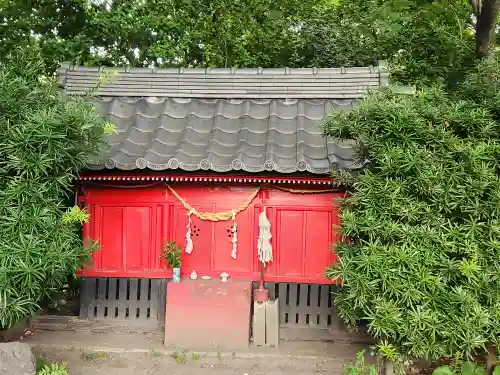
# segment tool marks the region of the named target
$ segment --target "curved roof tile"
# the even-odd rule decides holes
[[[114,123],[118,132],[109,139],[110,144],[92,164],[91,169],[117,169],[127,170],[148,168],[153,170],[182,169],[187,171],[206,170],[221,172],[240,170],[252,173],[271,171],[282,173],[307,172],[326,175],[333,168],[353,169],[363,167],[364,163],[356,160],[352,142],[329,139],[323,135],[320,124],[330,111],[351,108],[357,105],[367,89],[376,88],[387,83],[387,72],[384,64],[377,67],[338,69],[160,69],[132,68],[110,69],[63,66],[59,71],[59,80],[69,94],[83,95],[95,87],[102,72],[117,72],[119,74],[97,91],[96,107],[102,115]]]

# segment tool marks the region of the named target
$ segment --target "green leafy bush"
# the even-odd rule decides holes
[[[460,369],[456,369],[452,367],[447,365],[441,366],[437,368],[433,371],[432,375],[487,375],[487,372],[485,368],[473,362],[466,361],[461,364]],[[497,375],[500,374],[500,367],[496,366],[498,367],[493,370],[493,375]]]
[[[44,67],[36,48],[18,49],[0,61],[0,158],[0,329],[9,327],[19,320],[33,313],[41,301],[48,300],[66,283],[67,277],[88,260],[93,246],[83,247],[81,236],[81,223],[88,219],[88,213],[76,207],[68,211],[67,206],[73,195],[74,179],[80,170],[87,165],[89,157],[95,154],[103,143],[105,129],[109,127],[98,115],[86,98],[78,99],[68,97],[58,87],[54,79],[43,75]]]
[[[465,1],[369,0],[343,0],[337,2],[337,6],[328,8],[319,16],[306,21],[301,29],[301,37],[302,48],[296,53],[299,66],[364,66],[377,63],[377,60],[389,60],[391,68],[391,80],[408,84],[433,82],[437,79],[448,79],[453,82],[459,74],[469,67],[474,49],[474,36],[470,5]]]
[[[345,375],[377,375],[377,369],[376,365],[372,364],[366,364],[365,359],[365,351],[363,350],[357,353],[354,361],[344,366],[343,373]]]
[[[175,241],[167,241],[164,245],[159,258],[166,260],[164,261],[172,268],[180,268],[182,263],[181,256],[182,252],[181,248],[177,245]]]
[[[356,140],[359,161],[369,160],[369,168],[356,172],[339,171],[333,174],[339,183],[347,185],[351,195],[341,202],[341,233],[346,240],[335,248],[340,260],[327,271],[331,278],[342,280],[343,286],[335,301],[341,316],[351,325],[367,320],[369,332],[375,337],[395,344],[401,354],[419,357],[465,356],[483,352],[489,344],[498,344],[500,332],[500,162],[500,71],[498,63],[479,66],[456,91],[448,92],[440,87],[429,88],[411,96],[398,94],[389,89],[371,94],[357,109],[334,114],[327,122],[326,130],[331,136]]]
[[[37,370],[37,375],[68,375],[68,372],[66,371],[67,365],[64,363],[60,364],[56,363],[53,363],[49,364],[45,364],[41,369]]]

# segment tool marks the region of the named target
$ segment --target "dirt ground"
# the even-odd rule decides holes
[[[191,375],[265,375],[305,375],[328,374],[341,375],[345,364],[353,360],[359,350],[368,349],[368,344],[361,342],[353,342],[353,338],[344,332],[328,335],[332,339],[325,341],[319,340],[313,335],[308,335],[309,340],[303,341],[294,340],[295,336],[305,337],[304,334],[283,331],[279,348],[257,348],[249,347],[235,352],[219,347],[167,347],[163,345],[164,331],[156,329],[144,329],[124,330],[118,325],[107,322],[99,322],[95,324],[68,320],[56,321],[52,320],[34,324],[23,340],[31,345],[36,357],[47,362],[67,362],[69,375]]]
[[[231,356],[221,354],[214,356],[199,355],[195,352],[166,354],[154,351],[143,353],[117,353],[91,352],[79,349],[66,349],[34,348],[35,356],[49,362],[67,362],[69,375],[181,375],[285,375],[342,374],[342,363],[332,358],[297,357],[245,358]]]

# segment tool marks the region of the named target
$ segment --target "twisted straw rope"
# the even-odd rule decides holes
[[[307,194],[330,193],[335,191],[336,190],[332,188],[328,189],[300,189],[288,188],[280,186],[275,185],[271,185],[269,186],[275,189],[280,190],[291,193],[298,194]]]
[[[338,191],[342,189],[328,188],[330,189],[301,189],[287,188],[282,186],[276,185],[267,185],[273,188],[279,190],[296,194],[311,194],[328,193]],[[84,182],[89,185],[101,186],[105,187],[116,188],[130,189],[137,188],[145,188],[163,184],[163,182],[157,182],[148,184],[136,185],[129,185],[131,186],[123,185],[110,184],[98,182],[88,182]]]
[[[194,208],[177,193],[171,186],[167,184],[167,187],[171,193],[175,196],[188,212],[189,215],[193,214],[202,220],[215,221],[224,221],[232,219],[235,215],[249,207],[254,198],[256,197],[260,190],[260,186],[255,189],[245,202],[237,208],[233,210],[229,211],[215,212],[199,212]]]
[[[258,186],[251,194],[244,203],[235,209],[229,211],[215,212],[199,212],[178,194],[171,186],[167,184],[168,190],[175,196],[188,212],[189,215],[193,214],[202,220],[211,221],[224,221],[233,219],[234,216],[248,208],[259,192],[262,186]],[[283,186],[270,185],[270,187],[287,192],[297,194],[311,194],[326,193],[336,191],[333,188],[320,190],[316,189],[298,189],[282,187]],[[163,183],[153,183],[145,185],[137,185],[129,186],[108,184],[100,183],[94,185],[119,188],[141,188],[154,186]]]

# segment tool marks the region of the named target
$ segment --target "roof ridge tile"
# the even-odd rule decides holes
[[[304,74],[311,75],[322,75],[343,74],[351,72],[362,72],[377,73],[379,66],[366,66],[362,67],[358,66],[352,67],[321,67],[299,68],[281,67],[283,68],[264,68],[260,67],[254,68],[215,68],[211,67],[203,68],[189,68],[184,67],[172,68],[148,67],[133,67],[127,66],[115,67],[99,66],[93,67],[76,65],[66,62],[62,63],[58,71],[62,73],[74,71],[85,72],[122,72],[133,73],[168,74],[175,74],[182,75],[186,74],[223,75],[265,75],[269,74],[284,75]],[[382,61],[378,64],[383,64],[383,68],[387,69],[386,61]]]

